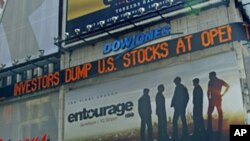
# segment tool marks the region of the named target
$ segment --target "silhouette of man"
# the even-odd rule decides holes
[[[199,134],[204,132],[205,128],[204,125],[203,112],[203,91],[200,85],[199,84],[199,80],[200,79],[197,78],[193,79],[193,87],[194,85],[193,94],[193,113],[194,129],[194,134],[195,136],[199,135]]]
[[[215,106],[217,108],[218,116],[218,131],[221,132],[222,128],[223,113],[222,108],[222,95],[223,97],[228,90],[229,89],[229,85],[226,82],[222,80],[217,78],[216,73],[217,72],[213,72],[215,71],[209,73],[209,79],[210,79],[208,83],[208,88],[207,95],[209,103],[208,110],[207,115],[208,113],[208,132],[211,133],[212,131],[212,114]],[[221,93],[222,87],[223,86],[226,88],[223,93]]]
[[[140,128],[141,141],[145,141],[146,140],[145,133],[146,125],[147,127],[147,133],[148,137],[147,141],[153,141],[153,134],[152,121],[151,116],[152,112],[151,107],[150,96],[148,95],[149,93],[149,89],[147,88],[146,87],[143,91],[143,96],[141,97],[140,98],[138,102],[138,110],[141,120],[141,130]]]
[[[166,126],[167,126],[166,109],[165,102],[165,98],[163,94],[164,89],[165,89],[163,84],[160,84],[158,87],[158,91],[156,95],[156,114],[158,117],[158,141],[166,141],[168,137],[167,132]]]
[[[177,140],[178,138],[178,119],[180,115],[182,122],[182,138],[186,138],[188,135],[187,124],[185,115],[186,111],[187,104],[189,100],[189,96],[187,88],[182,84],[181,83],[181,78],[177,76],[174,80],[174,82],[176,86],[174,92],[173,99],[172,97],[171,107],[175,108],[174,109],[173,122],[173,136],[174,140]]]

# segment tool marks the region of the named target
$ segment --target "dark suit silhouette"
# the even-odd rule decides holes
[[[223,113],[222,106],[222,98],[228,90],[229,89],[229,85],[224,81],[216,77],[216,72],[210,72],[209,75],[209,79],[210,79],[208,83],[208,90],[207,94],[209,102],[208,111],[208,132],[211,133],[212,129],[212,114],[215,106],[217,108],[218,114],[218,131],[221,132],[222,128]],[[221,93],[221,90],[223,86],[226,87],[225,91]]]
[[[156,97],[156,114],[158,117],[158,141],[166,141],[168,139],[167,130],[166,126],[167,126],[166,109],[165,102],[165,98],[163,94],[164,88],[164,84],[163,86],[162,84],[158,86],[158,91]]]
[[[141,141],[145,141],[146,140],[145,133],[146,125],[147,127],[147,134],[148,136],[147,141],[153,141],[153,132],[152,123],[151,114],[152,114],[150,98],[148,94],[149,93],[149,89],[145,88],[143,91],[144,94],[143,95],[139,100],[138,103],[138,110],[141,120],[141,130],[140,128]]]
[[[173,137],[176,141],[178,138],[178,120],[179,116],[181,117],[183,129],[182,132],[182,138],[184,138],[188,136],[187,124],[185,115],[186,113],[186,109],[189,98],[189,96],[187,88],[182,84],[181,83],[181,79],[180,77],[176,77],[174,80],[174,82],[176,85],[174,93],[171,104],[171,108],[172,106],[174,108],[173,123]]]
[[[203,112],[203,91],[200,85],[199,84],[199,79],[197,78],[196,77],[193,81],[194,88],[193,91],[193,113],[194,129],[194,135],[196,136],[201,133],[204,133],[205,128],[204,125]]]

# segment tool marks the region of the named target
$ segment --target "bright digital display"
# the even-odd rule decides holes
[[[192,34],[184,36],[171,40],[164,41],[146,46],[141,48],[134,49],[115,55],[104,58],[62,70],[20,82],[14,84],[6,87],[0,88],[0,100],[3,100],[24,95],[33,93],[42,90],[60,86],[61,85],[70,83],[103,75],[110,73],[127,69],[141,65],[144,65],[162,60],[167,59],[181,55],[214,47],[215,48],[222,44],[229,43],[234,41],[243,40],[249,40],[250,38],[249,25],[241,23],[234,23],[230,24],[224,25]]]

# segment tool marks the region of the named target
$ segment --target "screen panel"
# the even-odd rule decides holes
[[[229,90],[222,98],[223,121],[222,128],[222,141],[229,141],[229,124],[243,124],[244,122],[242,96],[235,54],[232,52],[209,57],[171,67],[143,73],[103,84],[93,86],[79,89],[68,92],[65,96],[65,141],[86,141],[95,140],[110,141],[139,140],[143,137],[140,136],[141,124],[142,119],[139,115],[139,100],[142,96],[145,88],[149,89],[150,106],[142,105],[149,108],[143,111],[151,111],[153,134],[154,139],[158,138],[158,117],[156,113],[156,95],[158,91],[158,86],[163,83],[164,89],[163,94],[165,102],[166,116],[166,126],[168,135],[173,137],[173,115],[175,110],[171,105],[175,89],[175,85],[173,81],[176,76],[181,77],[182,83],[187,89],[189,94],[189,100],[186,109],[186,116],[188,131],[189,135],[193,134],[194,124],[193,101],[194,97],[193,92],[194,88],[192,80],[195,78],[199,78],[200,82],[199,83],[203,91],[203,97],[201,101],[203,107],[202,110],[202,115],[204,119],[205,128],[207,128],[207,124],[208,118],[207,113],[209,104],[208,101],[207,94],[209,79],[209,73],[215,71],[218,78],[222,80],[230,86]],[[214,131],[210,139],[211,141],[215,139],[218,130],[218,112],[214,109],[212,118]],[[180,131],[183,129],[180,122],[178,128]],[[223,85],[221,93],[227,88]],[[232,106],[232,101],[234,101],[234,106]],[[161,112],[164,108],[160,108]]]

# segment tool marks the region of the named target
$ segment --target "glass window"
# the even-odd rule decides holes
[[[7,77],[4,77],[0,78],[0,87],[5,87],[7,84]]]
[[[15,74],[11,76],[11,83],[13,84],[17,82],[17,75]]]
[[[39,72],[39,68],[34,68],[32,71],[32,78],[38,77],[39,75],[38,76]]]
[[[29,70],[25,73],[27,74],[27,79],[31,79],[32,78],[32,74],[33,70]]]
[[[23,81],[27,79],[27,71],[24,71],[24,72],[20,74],[21,78],[21,81]]]
[[[2,78],[0,78],[0,89],[2,86]]]
[[[44,65],[43,70],[43,74],[48,74],[49,73],[49,69],[48,64],[46,65]]]
[[[60,69],[60,63],[54,63],[54,71],[59,71]]]

